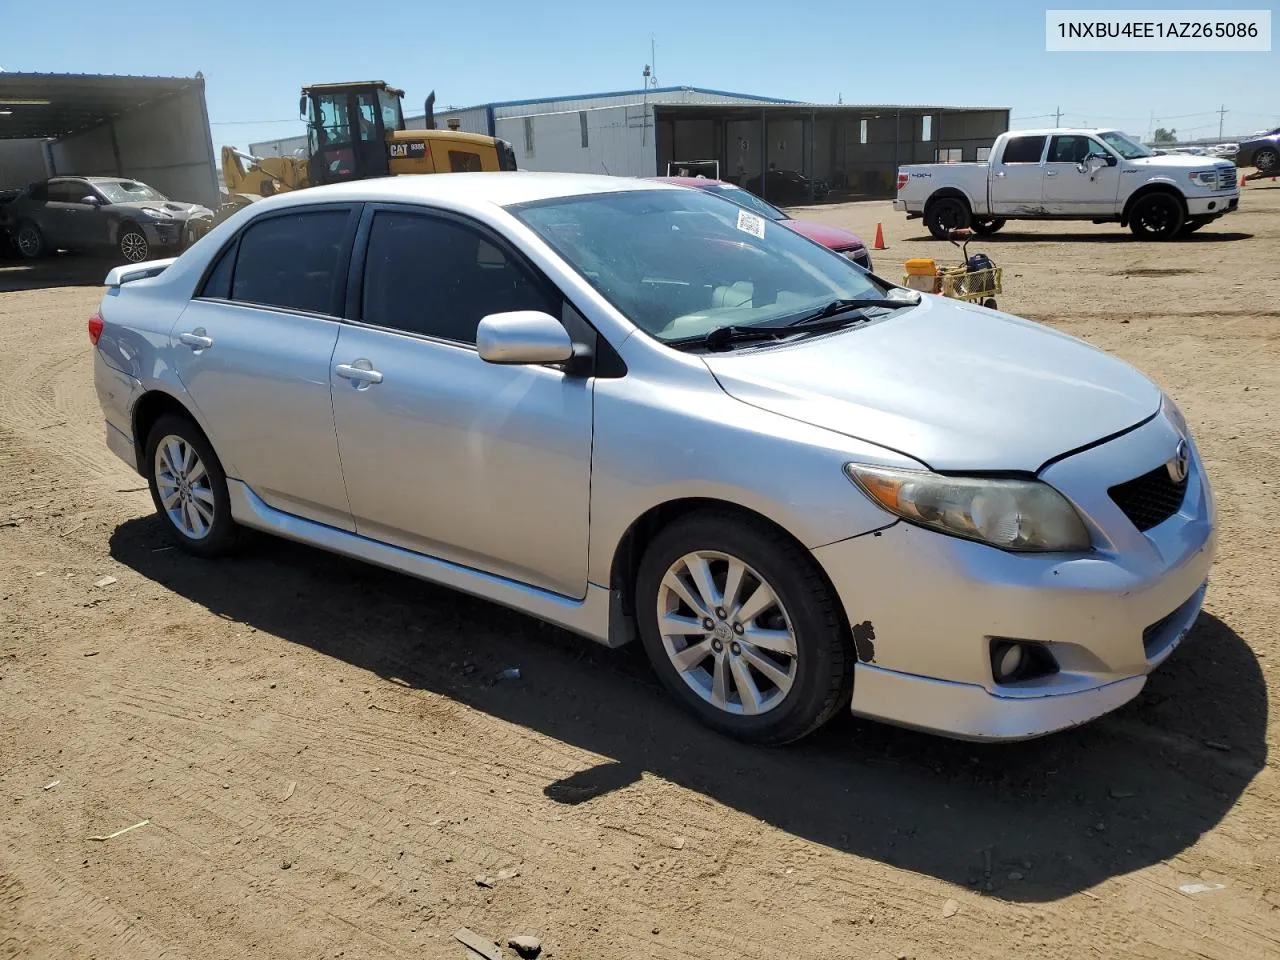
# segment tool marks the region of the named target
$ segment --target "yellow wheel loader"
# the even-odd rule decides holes
[[[406,130],[402,108],[403,92],[379,80],[347,83],[315,84],[302,88],[298,113],[307,120],[307,156],[257,158],[230,147],[222,148],[222,174],[229,196],[212,218],[188,221],[188,245],[239,209],[261,197],[317,185],[393,175],[516,170],[514,150],[509,143],[496,137],[435,128],[433,91],[425,102],[425,130]]]

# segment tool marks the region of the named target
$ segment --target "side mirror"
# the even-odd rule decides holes
[[[299,105],[299,115],[301,118],[305,118],[307,114],[307,96],[304,94],[300,96]]]
[[[102,200],[98,197],[94,195],[88,195],[81,198],[80,202],[87,205],[94,206],[98,206],[102,205]]]
[[[489,315],[483,318],[477,328],[476,341],[478,352],[482,360],[495,364],[518,365],[566,362],[573,358],[574,352],[572,340],[562,324],[551,315],[537,311],[516,311]]]

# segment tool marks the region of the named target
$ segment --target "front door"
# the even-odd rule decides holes
[[[562,297],[500,239],[468,221],[442,215],[381,208],[371,219],[357,323],[342,326],[332,366],[332,395],[345,481],[358,533],[368,537],[575,598],[586,596],[593,380],[569,375],[553,365],[499,366],[481,360],[474,347],[477,324],[487,314],[516,310],[538,310],[561,316]]]
[[[1107,158],[1115,159],[1098,141],[1086,135],[1055,135],[1051,140],[1045,166],[1043,197],[1048,213],[1105,217],[1116,214],[1120,178],[1118,165],[1104,165]],[[1089,160],[1096,155],[1100,160]]]
[[[45,206],[41,227],[51,247],[81,251],[107,243],[105,215],[97,205],[84,202],[87,197],[96,196],[96,192],[86,180],[54,180],[48,184],[48,201]]]
[[[187,306],[172,331],[174,366],[211,433],[211,440],[230,476],[243,481],[267,504],[285,512],[347,530],[353,530],[338,454],[328,374],[339,329],[351,237],[358,214],[350,208],[326,207],[322,210],[283,213],[254,222],[219,260],[196,298]]]
[[[1047,138],[1040,136],[1013,136],[1006,141],[1001,157],[990,168],[990,206],[992,214],[1034,214],[1043,212],[1042,192],[1043,170],[1042,160]]]

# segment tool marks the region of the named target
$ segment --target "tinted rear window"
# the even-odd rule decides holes
[[[324,314],[338,313],[339,279],[345,276],[346,265],[345,250],[349,210],[337,209],[275,216],[250,225],[241,238],[232,283],[231,300]]]
[[[1003,163],[1039,163],[1043,152],[1046,137],[1042,136],[1012,137],[1006,145],[1002,160]]]

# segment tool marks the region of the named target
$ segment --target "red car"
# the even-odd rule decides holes
[[[828,248],[845,256],[868,271],[873,268],[867,246],[861,238],[848,231],[818,223],[794,219],[749,191],[728,182],[701,177],[652,177],[653,180],[704,190],[725,198],[767,219],[778,223]]]

